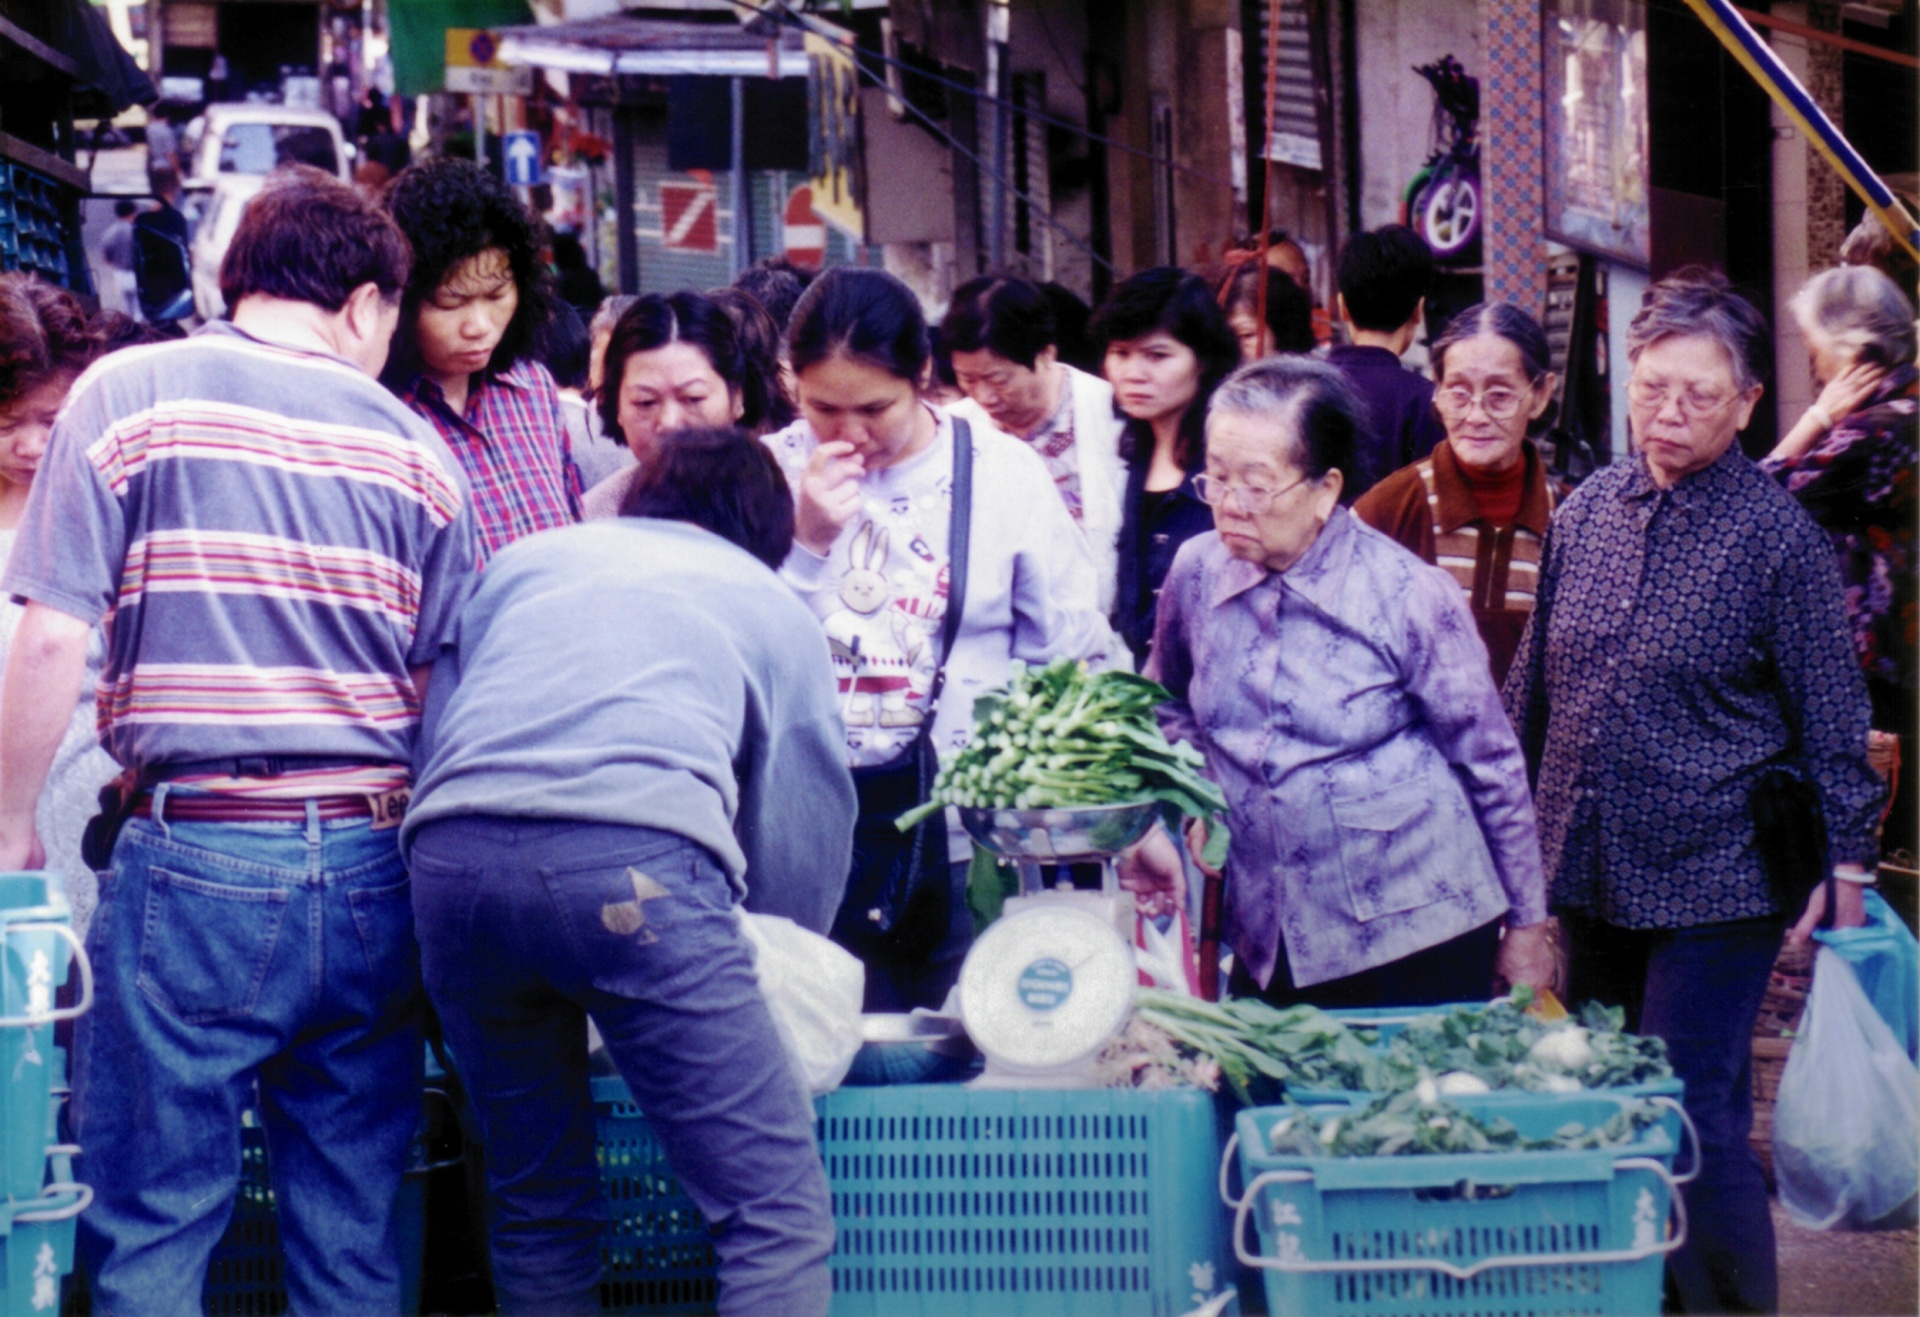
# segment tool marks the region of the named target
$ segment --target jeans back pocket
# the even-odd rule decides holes
[[[138,986],[151,1000],[187,1024],[202,1024],[245,1017],[254,1011],[275,950],[290,896],[290,889],[232,886],[149,866],[139,965]]]

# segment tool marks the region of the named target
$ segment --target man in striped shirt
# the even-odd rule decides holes
[[[96,1197],[79,1230],[99,1312],[196,1311],[209,1255],[226,1227],[240,1169],[240,1111],[256,1102],[268,1139],[294,1309],[321,1313],[399,1310],[393,1207],[420,1104],[419,972],[407,877],[396,846],[424,679],[473,583],[477,552],[459,467],[433,432],[375,381],[394,329],[410,254],[392,221],[345,185],[303,168],[278,177],[248,206],[221,270],[231,317],[186,341],[124,351],[96,365],[76,385],[55,427],[3,585],[26,602],[0,702],[0,869],[40,863],[32,809],[60,730],[49,712],[71,706],[90,628],[106,620],[109,656],[100,691],[100,736],[137,788],[88,939],[98,994],[75,1034],[74,1121]]]

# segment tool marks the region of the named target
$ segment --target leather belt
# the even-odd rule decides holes
[[[216,794],[169,794],[163,812],[168,821],[228,822],[277,822],[304,821],[307,817],[307,801],[303,799],[264,799],[227,796]],[[324,820],[371,816],[374,812],[373,799],[365,795],[321,797],[317,799],[318,816]],[[133,812],[136,817],[151,818],[153,798],[151,792],[142,792],[135,801]]]

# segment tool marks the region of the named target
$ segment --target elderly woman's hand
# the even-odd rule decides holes
[[[1564,969],[1558,920],[1550,918],[1526,927],[1505,929],[1496,958],[1494,969],[1496,980],[1511,988],[1526,985],[1537,990],[1551,991],[1557,996],[1564,996]]]
[[[1836,881],[1832,885],[1836,890],[1836,908],[1834,922],[1836,928],[1860,927],[1866,923],[1864,900],[1864,884],[1859,882]],[[1827,883],[1823,882],[1815,886],[1802,915],[1789,932],[1789,945],[1796,948],[1806,944],[1825,913]]]
[[[1207,820],[1197,818],[1190,821],[1186,835],[1188,852],[1197,867],[1206,877],[1216,879],[1222,877],[1222,870],[1209,865],[1205,860],[1204,855],[1210,833]]]
[[[1140,913],[1152,917],[1172,913],[1185,905],[1185,874],[1177,848],[1164,829],[1157,822],[1146,837],[1118,857],[1117,871],[1120,887],[1134,894]]]
[[[1826,384],[1812,407],[1825,415],[1828,429],[1837,421],[1852,414],[1870,397],[1887,375],[1885,367],[1866,361],[1856,361]]]

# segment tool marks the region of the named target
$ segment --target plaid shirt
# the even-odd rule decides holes
[[[521,359],[504,372],[475,375],[464,416],[454,414],[436,382],[421,376],[400,397],[435,428],[458,460],[469,481],[482,563],[513,541],[538,531],[574,523],[579,517],[580,478],[568,454],[564,417],[557,387],[544,365]]]

